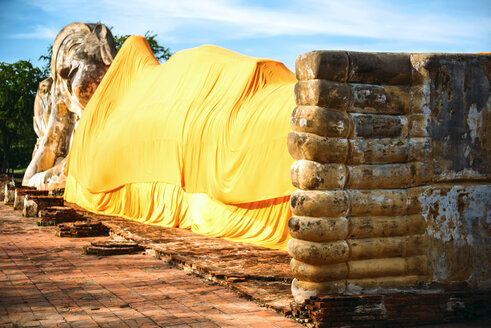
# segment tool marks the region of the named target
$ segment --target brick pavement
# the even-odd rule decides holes
[[[291,284],[292,278],[289,265],[291,258],[287,251],[274,250],[250,244],[230,241],[198,234],[184,229],[156,226],[116,217],[98,215],[88,212],[77,205],[67,203],[66,205],[76,209],[78,213],[95,221],[100,221],[111,230],[112,235],[132,240],[145,247],[149,253],[173,265],[177,266],[235,290],[262,305],[280,312],[287,312],[291,310],[290,304],[293,300],[291,292]]]
[[[104,240],[108,237],[82,238],[64,238],[54,237],[56,227],[36,227],[34,218],[26,218],[1,203],[0,208],[0,327],[257,327],[302,327],[300,324],[239,297],[234,292],[173,267],[148,255],[139,254],[102,257],[82,255],[81,246],[96,240]]]

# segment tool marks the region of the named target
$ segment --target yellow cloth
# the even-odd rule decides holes
[[[289,198],[294,189],[291,184],[289,170],[293,161],[287,151],[286,137],[290,129],[289,122],[294,106],[293,88],[296,81],[294,74],[279,62],[248,57],[214,46],[204,46],[178,52],[162,65],[158,63],[144,38],[133,36],[126,41],[86,107],[73,138],[66,171],[68,175],[64,198],[96,213],[120,216],[151,224],[188,228],[198,233],[285,250],[288,239],[287,222],[290,215]]]

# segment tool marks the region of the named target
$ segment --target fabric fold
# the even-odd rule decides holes
[[[296,78],[283,64],[270,60],[247,57],[225,49],[209,45],[178,52],[162,65],[158,63],[144,37],[131,36],[124,44],[86,107],[73,138],[66,171],[68,177],[64,198],[96,213],[119,216],[151,224],[188,228],[198,233],[275,248],[285,249],[288,238],[287,222],[290,215],[289,198],[294,189],[291,184],[289,172],[293,160],[288,153],[286,143],[291,113],[295,107],[293,91]]]

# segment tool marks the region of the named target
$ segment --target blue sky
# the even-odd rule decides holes
[[[213,44],[251,56],[275,59],[283,62],[293,70],[295,58],[302,53],[318,49],[393,52],[491,52],[491,0],[424,1],[416,0],[399,1],[373,0],[271,0],[267,1],[223,0],[99,0],[95,1],[71,0],[0,0],[0,61],[13,62],[22,59],[29,59],[36,65],[40,65],[39,56],[47,53],[46,49],[53,41],[58,31],[71,22],[101,22],[113,27],[113,34],[145,34],[146,30],[158,34],[157,40],[173,52],[205,44]]]

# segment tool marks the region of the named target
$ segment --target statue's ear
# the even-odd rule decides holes
[[[70,71],[70,67],[68,66],[63,66],[59,71],[59,75],[62,77],[60,78],[67,79]]]
[[[104,25],[100,24],[96,26],[95,31],[96,34],[100,43],[100,52],[101,58],[105,65],[109,66],[112,62],[116,54],[114,40],[111,31]]]

